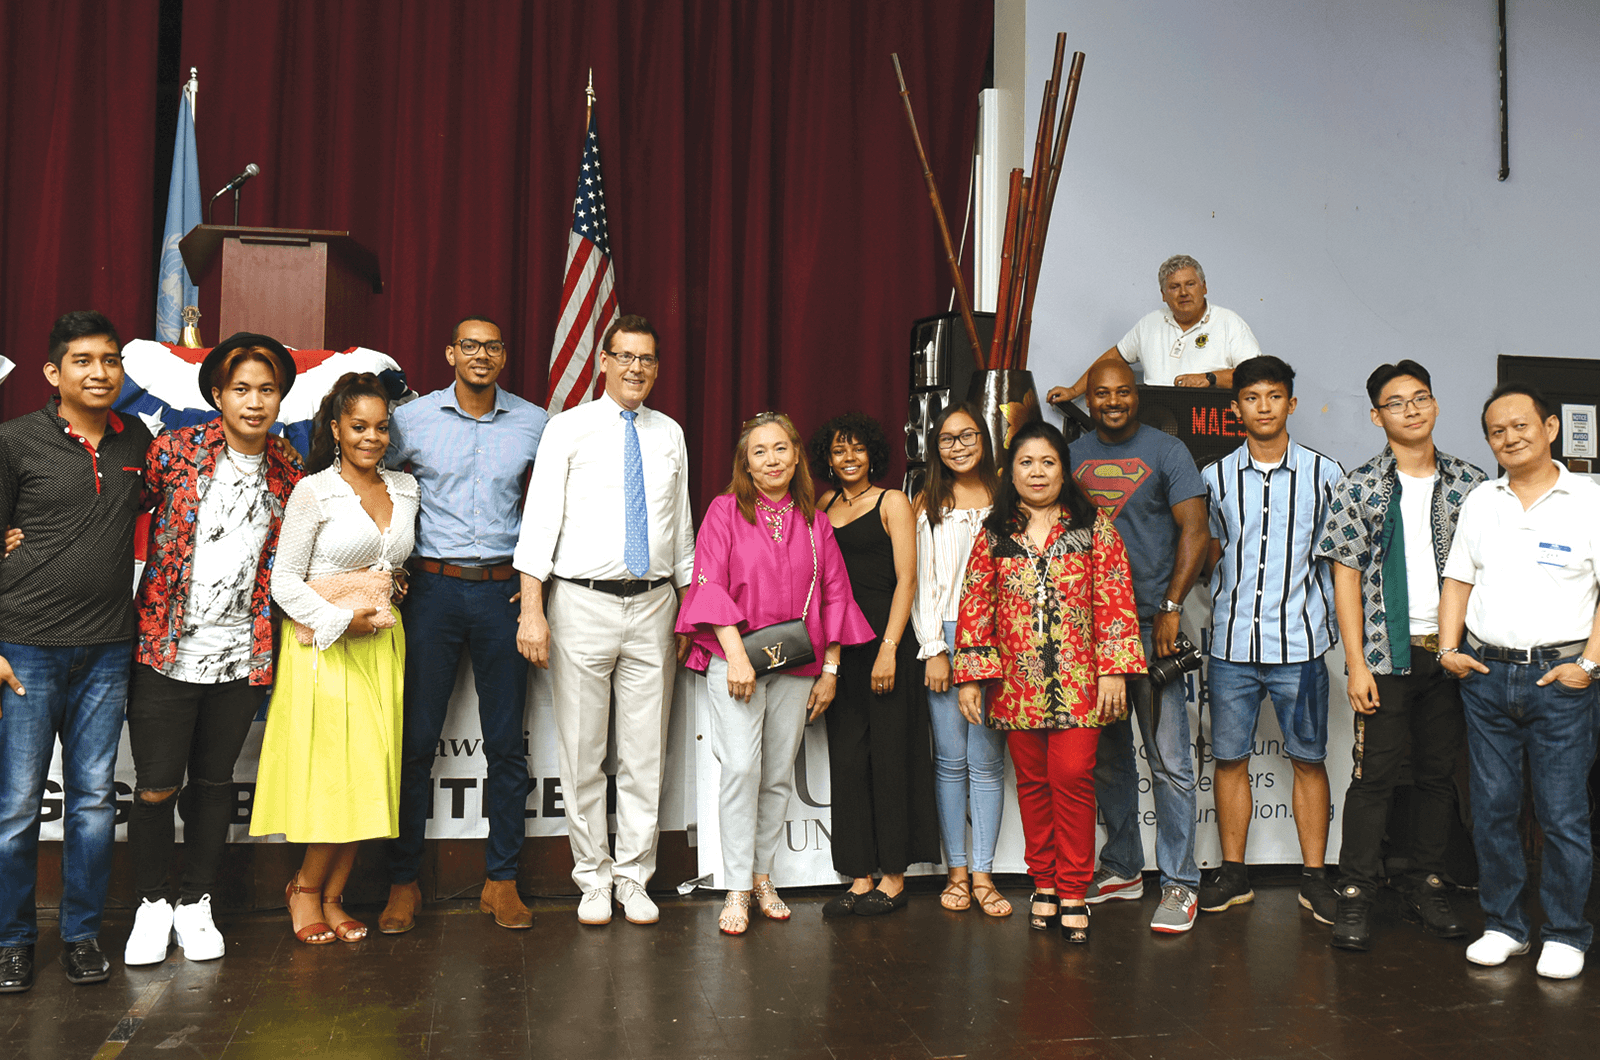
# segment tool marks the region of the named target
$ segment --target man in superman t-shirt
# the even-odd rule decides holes
[[[1199,574],[1209,543],[1205,486],[1191,456],[1179,440],[1137,421],[1138,396],[1132,371],[1124,362],[1099,362],[1088,373],[1087,405],[1098,430],[1070,444],[1072,472],[1095,503],[1110,510],[1128,551],[1147,659],[1173,654],[1183,600]],[[1129,681],[1132,715],[1102,731],[1095,773],[1096,795],[1109,833],[1087,901],[1142,898],[1144,856],[1138,821],[1138,770],[1133,756],[1131,718],[1137,716],[1153,780],[1157,825],[1156,849],[1162,895],[1150,927],[1165,934],[1188,931],[1194,922],[1199,875],[1194,855],[1196,795],[1185,682],[1176,679],[1157,691],[1147,677]]]

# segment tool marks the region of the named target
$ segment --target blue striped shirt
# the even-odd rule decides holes
[[[1250,457],[1247,444],[1201,471],[1207,488],[1211,531],[1221,547],[1221,557],[1212,576],[1212,657],[1234,662],[1276,664],[1304,662],[1324,655],[1336,641],[1332,572],[1326,561],[1314,559],[1318,535],[1326,521],[1334,491],[1344,472],[1335,460],[1290,440],[1283,462],[1265,470]]]
[[[394,469],[407,465],[420,485],[421,501],[415,547],[417,555],[471,565],[488,565],[510,561],[521,529],[523,480],[531,468],[548,417],[543,409],[496,386],[494,409],[480,421],[459,410],[453,384],[394,409],[390,422],[390,443],[385,462]]]

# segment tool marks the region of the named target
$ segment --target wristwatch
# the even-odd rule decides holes
[[[1206,372],[1205,377],[1209,386],[1215,389],[1218,385],[1217,377],[1214,372]]]
[[[1182,613],[1182,605],[1169,599],[1164,599],[1158,606],[1158,611],[1166,613]]]
[[[821,668],[823,673],[837,676],[839,672],[839,665],[834,663],[824,662]]]
[[[1588,675],[1591,680],[1600,679],[1600,664],[1580,655],[1575,661],[1578,666]]]

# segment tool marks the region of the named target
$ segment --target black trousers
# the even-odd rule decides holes
[[[174,809],[187,772],[189,785],[184,797],[185,853],[180,902],[188,905],[212,890],[236,804],[232,771],[267,688],[250,686],[247,678],[220,684],[196,684],[172,679],[146,665],[136,664],[130,685],[127,720],[136,774],[136,793],[128,823],[137,897],[157,901],[169,897],[169,874],[175,843]],[[176,793],[158,802],[146,802],[141,795],[146,791]]]
[[[1346,794],[1339,865],[1344,880],[1375,891],[1382,873],[1382,850],[1396,780],[1409,755],[1414,793],[1411,803],[1411,857],[1419,873],[1442,872],[1455,796],[1453,776],[1465,738],[1465,723],[1458,682],[1451,678],[1430,653],[1414,647],[1412,672],[1406,676],[1375,675],[1380,707],[1371,715],[1355,714],[1356,744],[1352,782]]]
[[[897,875],[914,863],[939,861],[940,846],[934,794],[930,723],[923,679],[924,665],[917,661],[914,637],[897,650],[895,689],[881,697],[871,690],[871,672],[880,641],[843,648],[836,697],[824,717],[828,734],[831,792],[831,841],[833,866],[839,874],[859,879],[879,871]]]

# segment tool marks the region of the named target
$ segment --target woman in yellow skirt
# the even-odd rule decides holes
[[[388,444],[389,403],[383,385],[375,375],[348,373],[337,381],[317,413],[307,471],[287,503],[271,580],[272,596],[285,614],[276,680],[263,739],[250,834],[284,834],[289,841],[309,844],[302,865],[284,895],[296,937],[309,944],[361,940],[367,929],[342,911],[342,895],[361,840],[397,836],[402,705],[405,642],[397,611],[389,605],[387,576],[411,554],[420,493],[412,476],[380,466]]]

